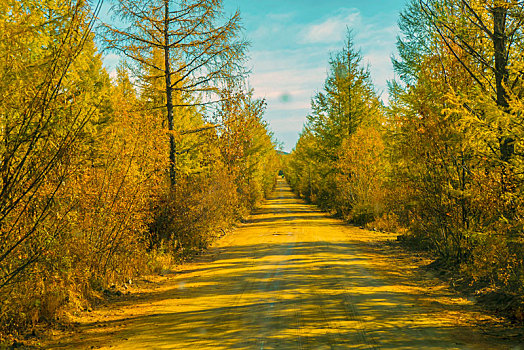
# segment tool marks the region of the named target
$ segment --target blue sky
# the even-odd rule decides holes
[[[387,100],[386,81],[394,77],[390,57],[395,51],[395,44],[398,33],[397,21],[399,13],[403,8],[407,0],[369,0],[365,1],[345,0],[266,0],[262,1],[246,0],[224,0],[226,13],[233,13],[236,9],[240,10],[245,30],[244,36],[251,43],[248,65],[252,72],[250,82],[256,96],[266,98],[267,108],[265,117],[278,140],[283,143],[283,149],[289,151],[294,147],[307,115],[310,111],[310,101],[314,94],[321,89],[327,73],[329,56],[342,48],[347,27],[353,30],[356,48],[361,50],[364,64],[369,64],[373,81],[383,100]],[[111,64],[111,57],[107,58],[107,65]]]
[[[356,48],[361,50],[364,64],[369,64],[373,81],[383,100],[387,99],[386,81],[394,78],[390,56],[395,53],[395,44],[398,33],[397,21],[399,13],[405,5],[406,0],[370,0],[366,1],[344,0],[269,0],[261,1],[239,0],[224,0],[226,11],[230,13],[236,9],[240,10],[244,25],[246,38],[251,42],[249,66],[252,70],[250,81],[256,96],[267,98],[267,109],[265,117],[278,140],[283,142],[284,150],[289,151],[294,147],[306,117],[310,112],[310,102],[315,93],[321,89],[327,73],[329,56],[342,48],[347,27],[353,30]]]

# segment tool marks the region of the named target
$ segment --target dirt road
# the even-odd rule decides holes
[[[223,238],[203,257],[193,263],[185,265],[149,292],[140,293],[89,315],[80,327],[81,333],[54,343],[54,348],[170,349],[450,349],[516,349],[515,339],[501,339],[497,323],[477,310],[472,302],[454,295],[438,281],[417,268],[417,259],[384,244],[385,240],[395,238],[390,235],[363,230],[345,225],[296,199],[286,184],[281,180],[272,198],[240,228]]]

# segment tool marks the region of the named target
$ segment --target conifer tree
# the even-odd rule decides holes
[[[108,48],[112,49],[129,58],[131,64],[135,66],[135,73],[140,79],[155,78],[163,78],[162,90],[164,97],[161,105],[153,106],[164,111],[169,133],[169,168],[170,180],[172,187],[176,182],[176,158],[177,154],[175,128],[176,108],[191,105],[204,105],[215,102],[223,81],[243,77],[242,62],[246,44],[238,38],[240,28],[240,16],[238,12],[221,24],[222,13],[222,0],[186,0],[182,1],[160,0],[147,2],[136,0],[119,0],[115,7],[116,13],[123,23],[122,27],[104,25],[105,40]],[[179,94],[186,98],[175,102],[174,93]],[[150,60],[154,54],[159,54],[162,60]]]
[[[363,128],[371,127],[379,131],[381,123],[381,105],[375,93],[370,77],[369,70],[362,66],[361,54],[354,48],[352,34],[348,31],[345,45],[341,51],[333,55],[329,63],[330,69],[323,88],[312,100],[312,114],[307,117],[307,122],[293,153],[290,165],[295,168],[290,178],[292,186],[312,201],[317,203],[323,208],[334,211],[345,218],[356,221],[368,221],[376,214],[369,200],[373,196],[368,192],[369,184],[377,177],[366,174],[364,163],[358,163],[358,158],[365,159],[378,158],[378,154],[372,152],[375,146],[382,150],[380,132],[369,132],[369,139],[362,139]],[[363,214],[356,214],[357,210]]]

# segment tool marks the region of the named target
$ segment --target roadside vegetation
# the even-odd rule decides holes
[[[524,144],[523,113],[524,83],[524,8],[520,1],[432,0],[412,0],[400,15],[399,23],[401,31],[397,44],[399,55],[393,61],[398,80],[390,82],[388,107],[379,102],[367,70],[349,32],[343,50],[331,56],[329,72],[322,90],[312,100],[311,111],[294,151],[286,160],[286,176],[297,194],[354,224],[400,233],[398,238],[412,246],[432,252],[437,258],[435,264],[453,273],[454,282],[478,294],[479,298],[493,299],[517,320],[524,321]]]
[[[96,20],[101,3],[81,0],[63,1],[5,0],[0,5],[0,334],[23,334],[43,322],[67,322],[70,308],[86,309],[114,284],[119,285],[144,273],[161,270],[203,249],[215,238],[248,214],[272,188],[279,165],[274,141],[263,116],[266,102],[255,97],[247,85],[243,58],[248,45],[241,39],[240,14],[224,15],[221,0],[177,1],[143,1],[123,0],[114,3],[117,27]],[[102,65],[101,49],[125,56],[112,79]]]

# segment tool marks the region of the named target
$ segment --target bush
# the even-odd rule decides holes
[[[157,249],[161,247],[183,258],[203,249],[218,235],[238,220],[239,208],[238,196],[233,181],[226,173],[222,172],[209,177],[194,175],[180,180],[176,185],[175,189],[167,194],[160,201],[155,209],[154,219],[150,227],[149,240],[149,249]]]

